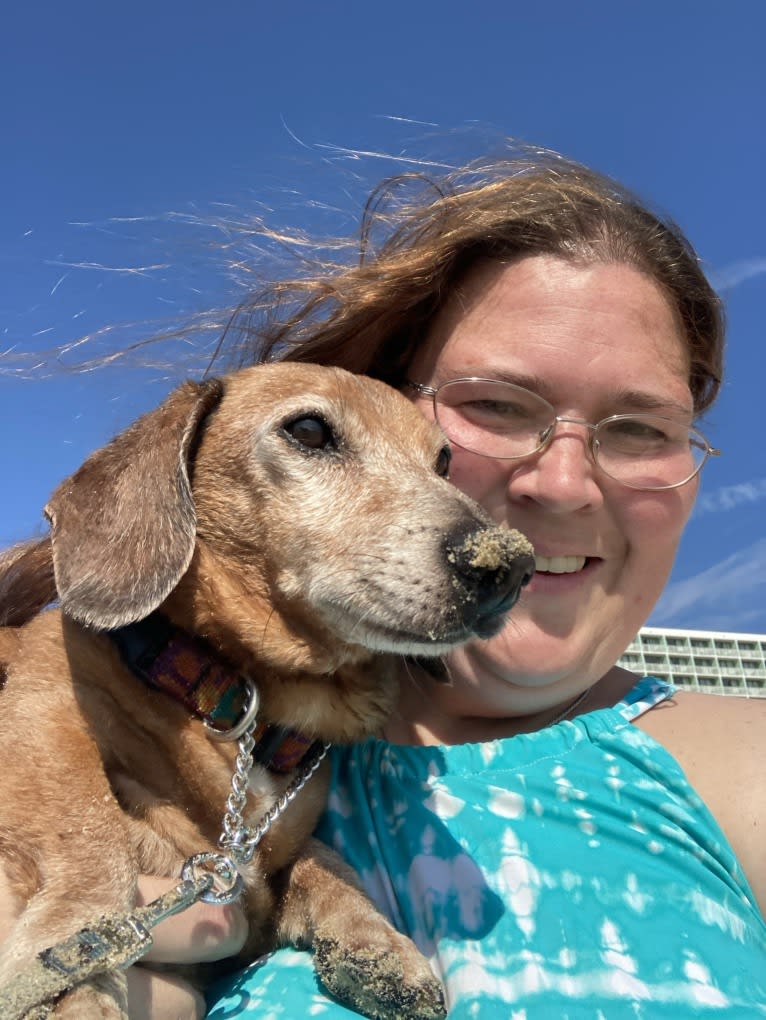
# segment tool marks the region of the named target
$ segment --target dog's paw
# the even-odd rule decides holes
[[[409,939],[393,931],[386,932],[385,945],[379,936],[350,945],[328,934],[317,933],[314,944],[316,969],[321,981],[332,994],[365,1016],[374,1020],[442,1020],[446,1015],[443,993],[426,960]]]

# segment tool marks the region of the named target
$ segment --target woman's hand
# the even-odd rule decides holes
[[[150,963],[191,963],[216,961],[235,954],[242,948],[247,934],[247,925],[244,915],[235,903],[224,907],[199,902],[187,910],[168,918],[152,930],[153,946],[143,959]],[[200,1020],[205,1014],[205,1000],[198,991],[181,979],[137,965],[128,969],[129,1013],[131,1020]],[[139,880],[138,905],[143,906],[175,886],[178,880],[143,876]]]

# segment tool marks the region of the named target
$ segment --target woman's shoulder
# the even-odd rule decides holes
[[[766,698],[748,698],[678,690],[672,696],[661,701],[649,711],[636,720],[636,725],[666,747],[679,761],[688,773],[713,768],[720,772],[720,759],[727,753],[732,753],[745,769],[753,769],[758,759],[763,763],[766,747],[764,743],[764,728],[766,724]]]
[[[766,910],[766,857],[764,847],[766,816],[766,699],[715,695],[689,691],[680,691],[636,720],[634,724],[664,747],[681,765],[690,783],[705,803],[730,841],[761,905],[761,910]]]

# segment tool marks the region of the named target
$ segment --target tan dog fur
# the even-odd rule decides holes
[[[221,380],[185,385],[89,460],[56,491],[47,508],[52,538],[12,550],[0,559],[0,620],[24,626],[0,629],[0,661],[6,674],[0,719],[0,884],[11,901],[9,933],[0,953],[0,985],[40,951],[105,913],[133,907],[138,873],[176,876],[185,857],[216,846],[237,746],[214,742],[181,705],[143,685],[123,665],[111,641],[100,632],[145,617],[155,609],[210,643],[225,661],[254,678],[262,700],[258,716],[330,742],[350,742],[380,731],[396,702],[394,655],[440,655],[478,631],[487,637],[502,622],[485,589],[504,583],[506,610],[530,569],[529,546],[519,535],[493,527],[479,508],[436,472],[444,466],[444,438],[403,397],[384,385],[334,369],[284,363],[243,370]],[[315,946],[321,979],[360,1010],[381,1018],[442,1016],[438,987],[415,946],[379,916],[336,855],[310,836],[324,803],[326,776],[319,772],[272,828],[243,874],[250,933],[243,957],[250,959],[280,943]],[[117,973],[74,991],[59,1003],[56,1016],[78,1018],[126,1016],[125,974]],[[252,825],[271,806],[288,779],[253,767],[246,820]],[[309,449],[289,433],[301,417],[324,421],[332,441]],[[485,570],[467,552],[464,539],[489,538],[496,553]],[[51,548],[60,608],[38,611],[51,596]]]

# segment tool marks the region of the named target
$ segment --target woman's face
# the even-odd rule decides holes
[[[587,428],[560,422],[551,443],[541,454],[522,462],[490,459],[453,447],[451,481],[482,504],[495,521],[523,531],[534,544],[539,567],[503,631],[491,641],[474,643],[452,656],[455,685],[445,697],[457,700],[467,695],[470,714],[493,715],[507,710],[533,712],[560,703],[606,674],[647,618],[667,579],[680,537],[696,496],[696,480],[672,491],[642,492],[624,486],[601,473],[589,456]],[[575,264],[552,256],[534,256],[509,265],[485,262],[465,278],[437,317],[409,373],[413,381],[434,386],[456,377],[479,376],[510,381],[539,393],[561,414],[595,423],[611,414],[650,410],[692,422],[692,399],[688,384],[689,364],[679,322],[658,285],[635,269],[621,264]],[[427,416],[434,417],[430,397],[415,397]]]

